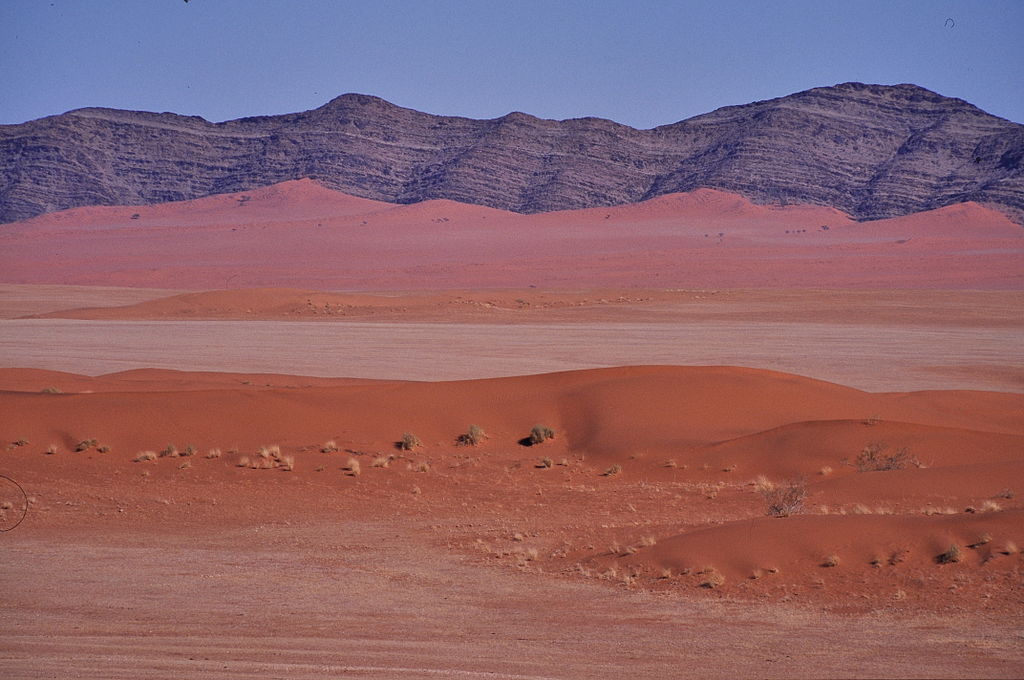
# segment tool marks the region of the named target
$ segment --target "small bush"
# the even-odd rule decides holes
[[[762,486],[759,490],[766,502],[766,515],[773,517],[786,517],[799,511],[802,507],[807,494],[804,480],[788,480],[779,485],[773,484],[769,487]]]
[[[476,425],[470,425],[467,430],[467,432],[459,435],[456,441],[457,445],[466,446],[479,446],[487,437],[485,431],[480,427]]]
[[[942,564],[956,563],[961,561],[962,557],[960,547],[956,544],[952,544],[946,551],[935,557],[937,563]]]
[[[834,554],[828,556],[823,560],[822,565],[824,567],[835,567],[839,565],[840,559],[838,555]]]
[[[88,439],[79,442],[74,450],[77,452],[82,452],[94,447],[97,446],[98,442],[96,439]]]
[[[422,441],[414,434],[406,432],[396,444],[397,448],[406,451],[411,451],[418,447],[422,447]]]
[[[543,425],[538,424],[533,427],[530,432],[529,441],[531,445],[538,445],[550,439],[555,439],[555,431],[552,429]]]
[[[377,455],[372,461],[371,466],[375,468],[387,468],[395,457],[391,456]]]
[[[610,467],[604,471],[602,475],[607,477],[614,476],[618,474],[622,471],[622,466],[619,464],[615,464]]]
[[[550,458],[543,458],[536,467],[541,468],[551,468],[553,465],[553,460]]]
[[[157,459],[157,453],[153,451],[141,451],[133,460],[133,462],[141,462],[153,460]]]
[[[337,444],[334,440],[330,440],[322,445],[320,449],[321,453],[329,453],[338,452],[339,448]]]
[[[96,450],[100,453],[109,453],[111,449],[110,447],[106,445],[101,445],[103,446],[98,446]]]
[[[174,444],[169,444],[159,452],[159,457],[178,457],[178,450]]]
[[[920,461],[915,457],[911,455],[905,446],[892,453],[885,453],[888,447],[884,444],[878,443],[867,444],[855,459],[853,464],[859,472],[900,470],[912,465],[920,468]]]
[[[195,455],[197,451],[193,445],[189,444],[183,451],[181,451],[179,455],[183,457],[190,457]]]
[[[350,457],[346,463],[345,468],[350,476],[359,476],[361,473],[361,467],[360,463],[356,458]]]

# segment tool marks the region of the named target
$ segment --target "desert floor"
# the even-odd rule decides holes
[[[0,662],[9,678],[451,677],[480,678],[711,677],[1020,677],[1024,672],[1021,569],[1024,418],[1024,294],[1010,291],[521,290],[367,294],[285,291],[176,294],[171,290],[0,285],[0,471],[0,495],[3,529],[14,525],[27,495],[25,521],[1,535],[0,617],[5,623]],[[807,480],[806,512],[785,519],[766,518],[757,478]],[[843,462],[872,442],[909,450],[922,467],[863,473]],[[471,423],[482,424],[491,437],[480,446],[456,446],[453,439]],[[531,448],[517,442],[541,421],[557,430],[556,439]],[[424,446],[402,452],[392,444],[405,430],[419,434]],[[133,463],[141,450],[159,451],[173,441],[178,451]],[[951,542],[963,547],[956,563],[937,564]],[[712,565],[725,584],[700,587]]]

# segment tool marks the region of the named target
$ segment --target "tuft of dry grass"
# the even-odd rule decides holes
[[[983,533],[977,537],[975,541],[967,546],[967,547],[972,549],[980,547],[989,543],[993,540],[991,534]]]
[[[827,567],[836,567],[840,564],[840,560],[839,556],[835,554],[827,555],[820,566]]]
[[[338,452],[339,448],[337,444],[334,440],[329,440],[320,447],[320,451],[323,453],[331,453]]]
[[[830,475],[833,471],[833,469],[829,466],[824,466],[819,470],[818,474],[822,476],[826,476]]]
[[[238,460],[236,464],[237,467],[242,467],[247,468],[251,466],[251,460],[249,456],[241,456]]]
[[[951,544],[949,548],[945,551],[936,556],[935,561],[940,564],[947,564],[960,562],[962,558],[961,548],[956,544]]]
[[[78,443],[75,448],[75,452],[82,452],[97,446],[98,442],[96,439],[86,439],[88,440],[83,440]]]
[[[289,472],[294,470],[294,456],[283,456],[280,462],[280,469],[283,471]]]
[[[664,467],[671,468],[676,468],[677,466],[677,462],[673,459],[669,459],[671,460],[666,461],[664,465]]]
[[[412,466],[412,471],[424,473],[429,472],[430,468],[430,464],[424,461],[419,463]]]
[[[48,455],[53,455],[58,453],[58,446],[55,444],[50,444],[44,453]]]
[[[456,440],[456,444],[462,446],[478,446],[489,437],[482,428],[472,423],[468,428],[466,433],[460,434]]]
[[[41,391],[42,394],[61,394],[63,393],[61,389],[57,387],[53,386],[48,386],[50,387],[43,388]]]
[[[981,504],[980,509],[979,507],[980,512],[999,512],[1002,508],[999,503],[998,503],[993,500],[986,500]]]
[[[177,457],[179,454],[177,447],[173,444],[169,444],[159,452],[159,457]]]
[[[763,495],[774,490],[776,487],[775,483],[763,475],[758,475],[751,483],[754,487],[755,491]]]
[[[148,450],[140,452],[134,459],[133,457],[133,462],[140,462],[154,460],[158,457],[156,452]]]
[[[96,449],[98,453],[108,453],[111,451],[111,447],[107,445],[102,445],[97,447],[97,449]]]
[[[657,544],[657,540],[652,536],[643,536],[640,541],[641,545],[645,547],[652,547]]]
[[[1017,554],[1019,550],[1016,544],[1012,541],[1005,541],[1002,546],[997,552],[998,552],[1004,555],[1010,555]]]
[[[359,461],[355,457],[350,457],[343,468],[347,471],[350,476],[359,476],[361,473],[361,466]]]
[[[555,439],[555,431],[549,427],[539,424],[532,427],[529,437],[529,442],[533,445],[538,445],[550,439]]]
[[[538,468],[549,468],[553,467],[553,459],[545,457],[535,466]]]
[[[725,582],[724,576],[713,566],[708,565],[698,572],[701,578],[698,586],[711,589],[722,586]]]
[[[183,457],[191,457],[193,456],[198,452],[195,446],[189,443],[185,448],[178,454]]]
[[[192,466],[191,462],[187,461],[185,461],[178,465],[178,469],[181,470],[190,468]]]
[[[221,448],[211,448],[207,453],[205,457],[208,459],[220,458],[222,454]]]
[[[601,475],[607,477],[618,475],[622,470],[622,466],[619,464],[614,464],[605,470]]]
[[[422,441],[414,434],[406,432],[396,444],[397,448],[406,451],[411,451],[418,447],[422,447]]]
[[[909,555],[910,551],[906,549],[897,549],[891,553],[888,561],[891,567],[901,563],[905,561]]]
[[[392,456],[376,455],[378,456],[374,457],[371,463],[371,467],[376,468],[387,468],[394,459],[394,457]]]

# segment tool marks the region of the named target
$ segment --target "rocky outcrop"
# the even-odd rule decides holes
[[[709,187],[739,193],[760,203],[795,202],[834,206],[860,219],[889,217],[971,200],[1000,208],[1021,222],[1024,210],[1024,126],[992,116],[959,99],[951,99],[913,85],[882,86],[847,83],[740,106],[733,106],[651,130],[638,130],[603,119],[542,120],[519,112],[490,120],[436,116],[401,108],[372,96],[348,94],[308,112],[211,123],[198,117],[90,108],[0,128],[0,221],[8,222],[74,206],[148,204],[246,190],[304,176],[353,195],[403,204],[439,197],[526,213],[632,203],[663,194]]]

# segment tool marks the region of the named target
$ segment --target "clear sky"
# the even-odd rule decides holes
[[[308,110],[346,92],[372,93],[396,104],[432,113],[489,119],[516,110],[547,118],[598,116],[641,128],[670,123],[724,106],[771,98],[814,87],[850,81],[890,84],[910,82],[968,101],[993,114],[1024,123],[1024,0],[839,1],[525,0],[0,0],[0,123],[16,123],[85,106],[176,112],[218,121],[245,116]]]

